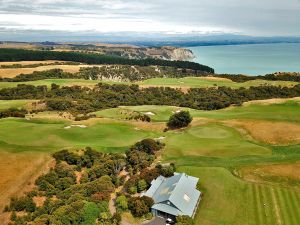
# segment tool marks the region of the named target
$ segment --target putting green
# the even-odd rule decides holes
[[[217,124],[210,124],[206,125],[193,127],[181,132],[176,131],[172,131],[167,133],[166,143],[166,147],[163,153],[164,159],[168,159],[169,155],[170,157],[199,156],[229,157],[233,157],[245,155],[264,155],[272,153],[270,149],[248,141],[243,138],[237,130],[231,128]]]

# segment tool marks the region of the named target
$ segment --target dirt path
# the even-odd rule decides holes
[[[117,197],[117,193],[121,192],[122,191],[124,186],[121,186],[116,189],[115,188],[115,192],[111,194],[109,204],[109,209],[112,215],[113,214],[117,212],[115,203]],[[119,177],[124,176],[126,176],[124,183],[129,180],[130,177],[129,176],[128,172],[127,172],[124,170],[120,172]]]

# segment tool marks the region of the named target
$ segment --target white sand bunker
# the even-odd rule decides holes
[[[172,111],[173,115],[175,113],[178,113],[182,111],[181,109],[180,109],[176,111]]]
[[[154,116],[156,114],[152,112],[147,112],[143,114],[150,116]]]
[[[160,141],[165,139],[167,137],[164,136],[160,136],[162,137],[155,138],[154,140]]]
[[[142,129],[140,129],[136,127],[135,126],[134,130],[140,131]]]
[[[72,125],[64,127],[64,129],[71,129],[73,127],[85,128],[88,126],[82,125]]]

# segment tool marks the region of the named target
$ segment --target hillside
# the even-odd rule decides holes
[[[285,73],[251,77],[241,75],[213,74],[213,69],[207,66],[181,61],[169,61],[157,59],[133,59],[87,53],[32,50],[2,49],[0,68],[0,152],[0,170],[4,171],[0,177],[0,221],[7,225],[12,220],[14,225],[20,225],[30,221],[34,225],[46,223],[56,224],[60,221],[99,221],[104,224],[140,224],[151,218],[148,207],[142,214],[137,213],[133,202],[140,201],[140,192],[149,188],[152,178],[159,175],[167,175],[176,171],[200,178],[198,187],[203,195],[194,220],[195,225],[296,225],[299,218],[300,176],[297,172],[300,160],[300,119],[299,109],[300,86],[297,73]],[[166,129],[169,117],[182,111],[189,112],[193,119],[189,126],[179,129]],[[155,147],[155,152],[141,146],[142,141]],[[127,207],[118,205],[120,200],[129,204]]]

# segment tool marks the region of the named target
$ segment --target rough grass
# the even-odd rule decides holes
[[[244,129],[257,141],[274,145],[287,145],[296,144],[300,143],[300,123],[296,123],[268,121],[248,120],[241,119],[243,120],[234,120],[226,121],[226,125],[232,126]]]
[[[246,166],[239,169],[238,168],[237,174],[244,179],[249,181],[258,182],[268,182],[266,183],[274,182],[278,183],[282,185],[290,185],[295,186],[300,185],[300,160],[299,162],[287,164],[276,164],[257,166]]]
[[[66,72],[73,73],[79,72],[80,68],[85,67],[89,67],[98,66],[96,65],[44,65],[46,66],[41,66],[33,68],[12,68],[0,69],[0,77],[7,78],[12,78],[18,76],[16,75],[25,74],[30,74],[36,71],[44,71],[54,69],[61,69]],[[19,62],[14,62],[17,63]]]
[[[7,215],[2,213],[4,207],[12,196],[19,196],[23,193],[30,190],[33,187],[35,179],[41,174],[48,170],[52,162],[48,154],[43,154],[35,152],[30,152],[29,148],[27,152],[15,154],[10,153],[3,150],[3,146],[1,144],[0,151],[0,189],[0,221],[5,221]]]

